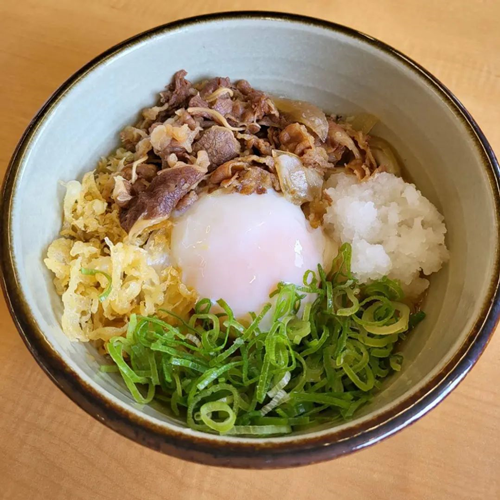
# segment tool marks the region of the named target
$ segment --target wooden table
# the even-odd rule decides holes
[[[191,464],[152,452],[110,431],[79,409],[51,383],[34,361],[18,336],[2,299],[0,317],[0,498],[25,500],[114,499],[256,500],[269,498],[310,500],[337,499],[500,499],[500,334],[494,339],[473,371],[445,402],[412,427],[374,447],[336,461],[293,470],[271,471],[232,471]],[[92,57],[121,40],[156,25],[184,17],[215,11],[270,8],[325,18],[362,30],[396,47],[424,65],[454,91],[477,120],[496,150],[500,152],[500,57],[500,0],[275,0],[274,4],[264,0],[105,0],[0,0],[0,97],[2,116],[0,123],[0,163],[3,175],[14,146],[34,113],[55,88]]]

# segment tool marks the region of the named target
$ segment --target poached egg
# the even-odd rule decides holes
[[[318,263],[324,265],[331,252],[321,228],[313,229],[305,217],[300,207],[289,202],[281,195],[273,191],[262,194],[243,195],[238,193],[216,193],[203,196],[174,224],[171,240],[171,262],[182,270],[182,280],[186,285],[195,289],[200,298],[210,298],[213,303],[222,297],[232,309],[236,318],[244,318],[249,311],[259,313],[280,281],[302,284],[304,274],[308,269],[316,270]]]

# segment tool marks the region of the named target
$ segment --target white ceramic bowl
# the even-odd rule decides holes
[[[331,458],[368,445],[399,430],[433,407],[461,380],[482,352],[498,318],[499,242],[499,168],[492,151],[479,128],[457,99],[429,73],[395,50],[371,38],[344,27],[308,18],[272,13],[229,13],[191,19],[156,28],[122,43],[104,53],[71,77],[52,97],[33,120],[16,150],[5,182],[2,211],[2,263],[5,291],[16,324],[29,349],[56,384],[91,415],[128,437],[169,454],[206,463],[244,467],[265,467],[303,464]],[[350,114],[365,110],[381,119],[376,132],[391,142],[404,161],[408,174],[420,189],[444,214],[448,229],[447,243],[451,252],[450,263],[434,277],[424,307],[428,316],[406,342],[404,369],[386,383],[381,393],[352,420],[334,428],[306,434],[264,439],[221,437],[198,433],[150,407],[136,406],[118,377],[97,374],[98,355],[90,345],[69,342],[58,324],[63,309],[42,260],[49,242],[57,236],[61,221],[62,182],[77,178],[95,166],[97,159],[117,146],[119,129],[134,121],[140,109],[155,102],[156,95],[180,67],[186,69],[191,80],[220,75],[249,80],[253,86],[274,93],[312,102],[329,111]]]

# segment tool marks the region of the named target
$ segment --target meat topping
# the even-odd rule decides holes
[[[161,174],[156,176],[146,190],[142,192],[130,201],[128,208],[124,210],[120,213],[120,221],[122,226],[126,231],[130,232],[134,225],[140,220],[150,221],[150,223],[156,223],[169,217],[179,201],[204,177],[204,173],[194,166],[183,166],[164,170]]]
[[[240,145],[234,136],[233,132],[224,127],[218,126],[212,126],[201,134],[200,139],[194,144],[193,151],[196,152],[202,150],[206,151],[210,160],[210,167],[212,170],[218,166],[236,157],[240,152]]]
[[[200,193],[223,189],[244,194],[263,193],[269,189],[284,190],[278,178],[276,159],[285,154],[298,165],[307,184],[321,185],[327,172],[339,165],[363,180],[381,169],[370,149],[370,138],[362,132],[353,128],[348,121],[342,122],[334,116],[327,115],[313,104],[271,97],[259,90],[254,89],[245,79],[233,83],[227,78],[218,77],[193,85],[186,78],[186,72],[182,70],[175,73],[173,80],[160,95],[158,104],[143,111],[143,117],[136,125],[126,127],[120,135],[123,146],[129,153],[125,153],[126,163],[111,171],[110,179],[102,189],[104,198],[109,201],[115,201],[121,209],[120,219],[124,230],[136,231],[138,227],[147,227],[170,216],[174,210],[177,216],[194,203]],[[314,220],[319,218],[322,199],[315,187],[308,195],[297,199],[299,204],[306,200],[309,213],[316,213]]]

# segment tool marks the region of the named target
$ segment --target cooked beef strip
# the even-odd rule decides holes
[[[174,216],[179,216],[186,212],[197,200],[198,198],[196,191],[192,190],[187,193],[177,204],[173,213]]]
[[[127,209],[121,211],[120,216],[120,222],[123,227],[128,233],[139,219],[147,219],[151,220],[162,219],[166,219],[174,209],[179,201],[203,178],[205,174],[194,166],[184,166],[167,169],[155,177],[147,189],[131,200]]]
[[[209,104],[198,94],[194,96],[189,100],[188,107],[197,107],[208,108]]]
[[[217,167],[212,173],[209,178],[209,184],[220,184],[222,181],[232,177],[235,172],[255,166],[264,170],[267,169],[274,171],[274,159],[271,157],[260,157],[256,155],[249,155],[235,158]]]
[[[158,168],[154,165],[146,163],[142,163],[137,165],[136,169],[136,173],[137,179],[143,179],[148,182],[150,182],[156,177]],[[124,168],[120,173],[123,177],[129,181],[132,179],[133,169],[132,164]]]
[[[145,131],[132,126],[126,126],[120,134],[120,138],[123,145],[128,151],[134,151],[139,141],[144,138],[147,137],[147,133]]]
[[[210,166],[209,170],[213,170],[218,166],[238,156],[241,148],[232,131],[224,127],[218,126],[212,126],[201,134],[201,137],[196,142],[193,147],[193,151],[197,152],[201,150],[205,150],[209,156],[210,162]]]
[[[308,149],[312,149],[314,146],[314,137],[309,133],[304,125],[297,123],[292,123],[282,130],[279,136],[282,148],[285,150],[300,156]]]
[[[218,89],[222,87],[228,88],[232,88],[233,86],[229,78],[225,77],[217,77],[207,81],[203,85],[200,91],[201,98],[205,98],[214,92]]]
[[[256,153],[261,154],[265,156],[271,156],[273,149],[271,145],[266,139],[260,138],[255,135],[249,134],[238,134],[237,138],[244,141],[247,149],[255,150]]]
[[[233,107],[233,101],[227,96],[222,96],[218,98],[211,104],[212,109],[216,110],[217,111],[224,116],[228,115],[228,114],[232,113]]]
[[[170,85],[169,84],[164,92],[160,92],[161,102],[164,104],[168,103],[168,107],[169,109],[182,107],[187,101],[191,94],[192,84],[184,78],[188,73],[184,70],[179,70],[174,74],[173,81]]]
[[[222,182],[220,187],[228,188],[241,194],[247,195],[255,193],[260,194],[266,193],[268,189],[280,190],[277,177],[273,174],[259,167],[251,166],[246,169],[238,171],[233,177]]]

